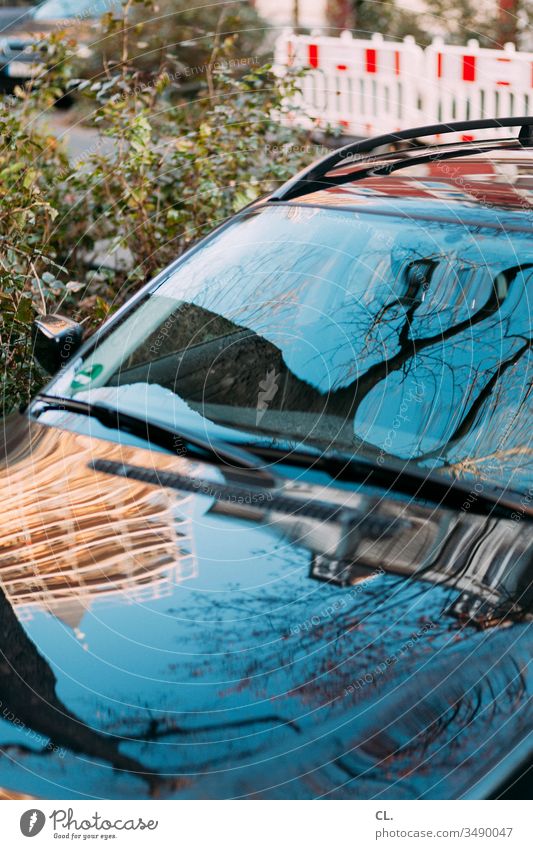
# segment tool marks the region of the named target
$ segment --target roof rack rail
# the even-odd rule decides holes
[[[533,145],[533,117],[524,116],[493,119],[484,119],[443,123],[412,128],[402,131],[377,136],[348,144],[326,156],[322,159],[301,171],[272,193],[270,201],[286,201],[348,181],[345,175],[331,176],[325,181],[324,176],[337,165],[350,157],[369,153],[379,147],[425,136],[483,129],[496,129],[506,127],[520,127],[518,141],[525,146]],[[464,142],[469,145],[474,142]]]

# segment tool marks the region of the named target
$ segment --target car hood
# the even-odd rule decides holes
[[[500,552],[512,552],[514,565],[527,553],[526,527],[421,507],[407,501],[331,487],[318,480],[280,481],[283,491],[307,504],[348,501],[365,514],[371,506],[409,519],[381,544],[359,547],[348,580],[339,580],[332,527],[308,510],[280,515],[270,508],[271,491],[253,499],[220,497],[221,469],[159,452],[40,425],[18,415],[6,421],[0,487],[4,527],[0,549],[0,747],[0,787],[44,798],[449,798],[486,793],[486,775],[525,738],[529,728],[527,662],[533,643],[527,618],[501,617],[499,626],[479,629],[453,615],[481,584],[480,569],[505,571]],[[203,482],[197,493],[93,470],[93,460],[146,468],[157,473],[172,471]],[[476,577],[464,579],[472,563],[476,564]]]

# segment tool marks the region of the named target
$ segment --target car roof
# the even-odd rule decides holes
[[[419,206],[425,202],[453,207],[461,206],[491,209],[511,209],[517,212],[524,211],[533,226],[533,150],[524,147],[514,138],[504,141],[498,140],[465,145],[460,143],[429,146],[417,146],[350,159],[328,171],[321,178],[322,186],[311,192],[290,199],[286,202],[351,209],[357,209],[372,202],[383,205],[383,200],[416,201]],[[327,185],[333,175],[336,180],[343,179],[347,182]]]

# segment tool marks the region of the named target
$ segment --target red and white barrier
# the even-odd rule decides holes
[[[421,117],[418,99],[418,87],[423,61],[423,52],[410,36],[400,43],[387,42],[378,34],[367,40],[353,38],[350,32],[345,32],[338,38],[318,36],[295,36],[288,30],[276,42],[275,66],[310,67],[302,82],[302,95],[300,104],[318,127],[340,127],[346,134],[367,136],[419,123]]]
[[[533,53],[517,52],[511,43],[502,50],[480,48],[476,40],[469,41],[466,47],[446,45],[437,38],[425,51],[425,93],[424,97],[425,111],[433,122],[519,116],[529,115],[533,102]],[[462,140],[470,140],[484,136],[483,131],[457,135]],[[509,128],[497,131],[490,131],[490,135],[509,135]],[[452,141],[453,137],[447,136],[447,140]]]
[[[410,36],[402,42],[385,41],[378,33],[370,39],[354,39],[348,31],[337,38],[318,35],[298,35],[286,30],[276,43],[275,62],[278,69],[288,67],[309,68],[302,81],[302,94],[297,105],[307,113],[308,119],[295,116],[296,122],[339,128],[346,135],[365,136],[396,131],[412,126],[452,121],[529,115],[533,106],[533,53],[518,52],[509,44],[502,50],[480,48],[477,41],[471,39],[466,46],[445,45],[439,38],[423,51]],[[483,137],[484,131],[457,135],[457,139],[467,140]],[[490,134],[510,135],[507,128]],[[455,136],[446,135],[447,142],[455,140]]]

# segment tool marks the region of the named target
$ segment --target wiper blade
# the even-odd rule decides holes
[[[317,499],[298,498],[280,491],[266,494],[262,488],[246,488],[234,484],[230,485],[220,484],[212,481],[163,470],[157,470],[106,459],[93,459],[88,466],[95,471],[148,483],[153,485],[207,496],[223,502],[251,505],[295,518],[302,517],[309,518],[322,522],[336,522],[343,526],[347,533],[349,526],[363,528],[368,536],[380,537],[389,534],[393,530],[410,526],[407,519],[363,513],[358,509]]]
[[[244,480],[247,473],[252,473],[255,483],[258,478],[262,485],[270,487],[275,485],[274,477],[258,465],[258,455],[226,443],[218,439],[214,440],[188,428],[174,429],[104,403],[85,401],[66,397],[43,394],[39,394],[33,403],[31,410],[32,415],[38,416],[48,410],[61,411],[82,415],[95,419],[105,427],[128,433],[179,456],[185,456],[190,459],[207,460],[218,465],[224,465],[230,473],[240,480]]]
[[[187,428],[173,429],[99,402],[94,403],[58,396],[40,394],[35,400],[32,411],[35,416],[47,409],[77,413],[95,418],[104,426],[130,433],[175,454],[182,453],[193,459],[207,460],[218,465],[224,465],[227,476],[233,475],[244,483],[247,472],[253,485],[259,483],[269,488],[277,485],[274,476],[260,466],[260,461],[326,472],[334,480],[375,486],[388,492],[405,494],[437,505],[502,518],[533,520],[533,504],[527,499],[518,500],[518,495],[484,481],[481,490],[475,481],[463,481],[421,469],[392,458],[321,451],[301,444],[296,448],[279,447],[252,440],[239,446],[218,440],[214,441]],[[35,408],[36,401],[44,404],[41,409]]]
[[[375,457],[342,453],[324,452],[317,449],[299,446],[293,450],[254,442],[247,442],[242,446],[248,451],[268,461],[326,472],[334,480],[349,482],[359,482],[392,492],[413,496],[436,505],[460,509],[500,518],[533,520],[533,502],[524,498],[519,501],[519,493],[506,490],[486,481],[464,481],[419,468],[413,464],[380,455]]]

